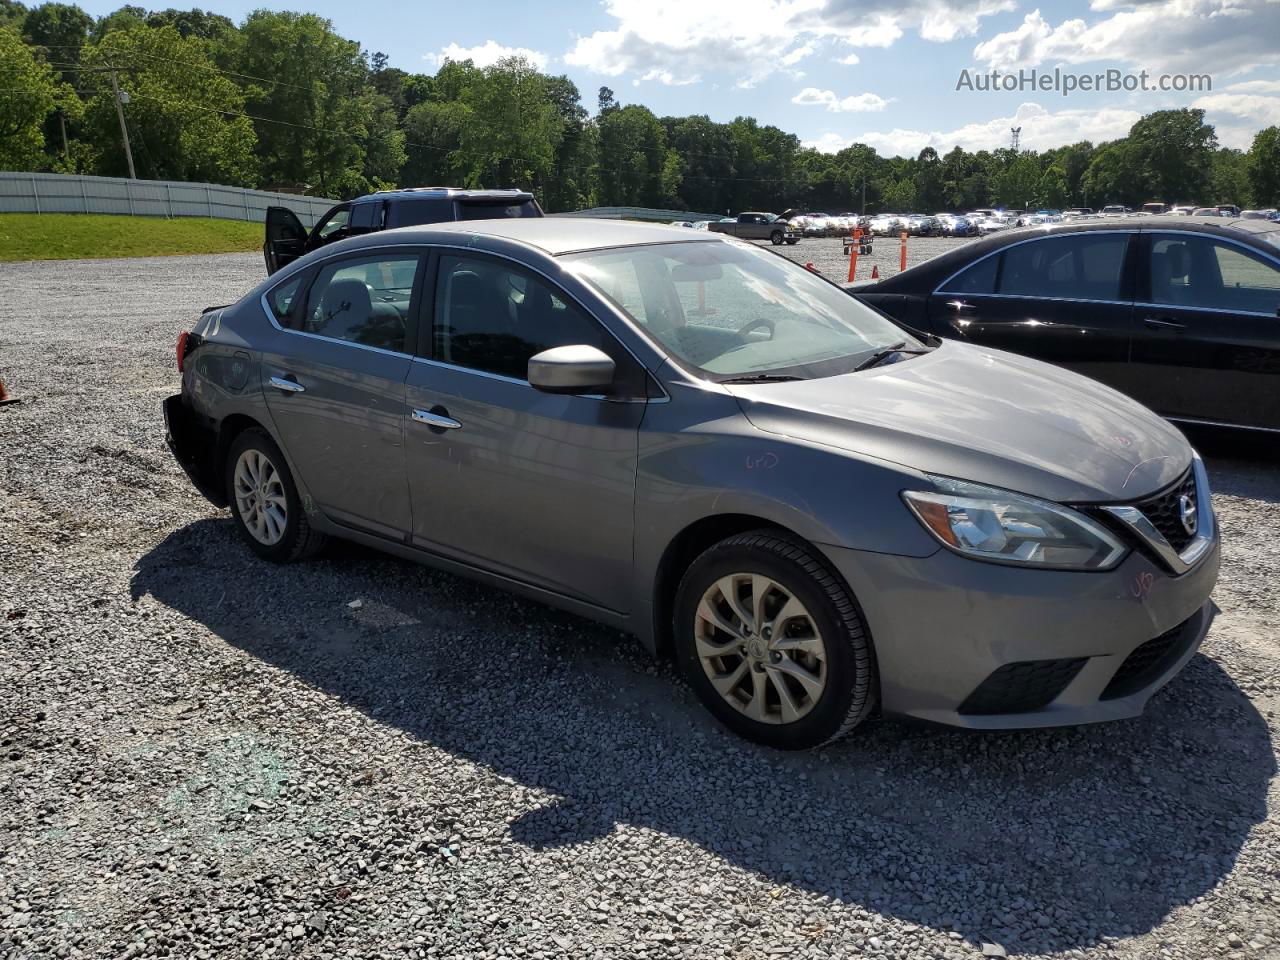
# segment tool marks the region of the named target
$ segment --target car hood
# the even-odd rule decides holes
[[[729,387],[749,421],[758,429],[863,454],[919,470],[1001,487],[1060,502],[1098,502],[1134,500],[1174,482],[1191,464],[1192,450],[1180,431],[1135,401],[1095,381],[1039,361],[948,340],[928,354],[862,372],[812,380]]]

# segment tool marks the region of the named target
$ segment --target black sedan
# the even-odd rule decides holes
[[[855,289],[856,297],[886,312],[907,327],[1040,358],[1086,374],[1127,393],[1169,419],[1280,432],[1280,224],[1262,220],[1162,217],[1140,220],[1091,222],[1019,229],[978,240],[873,285]]]

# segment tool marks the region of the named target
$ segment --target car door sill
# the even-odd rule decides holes
[[[404,539],[382,535],[342,523],[332,517],[325,517],[331,534],[420,563],[491,585],[605,624],[626,632],[630,631],[630,619],[626,614],[580,599],[477,565],[449,557]]]
[[[1280,434],[1280,428],[1238,424],[1181,416],[1166,415],[1165,419],[1175,422],[1191,425],[1251,431],[1273,434]]]

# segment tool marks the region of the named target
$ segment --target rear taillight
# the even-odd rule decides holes
[[[183,331],[178,337],[176,347],[177,368],[180,373],[184,372],[184,364],[187,351],[190,334],[188,331]]]

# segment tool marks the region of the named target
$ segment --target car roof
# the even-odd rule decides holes
[[[552,256],[589,250],[670,242],[726,242],[724,235],[715,233],[693,234],[688,229],[669,225],[584,217],[551,216],[450,222],[403,227],[368,235],[385,244],[396,238],[410,243],[452,242],[471,237],[494,237],[536,248]]]
[[[376,199],[395,199],[401,197],[427,198],[470,199],[494,201],[520,201],[534,199],[531,192],[515,189],[467,189],[452,187],[434,186],[430,187],[411,187],[380,191],[355,198],[352,202],[357,202]]]

